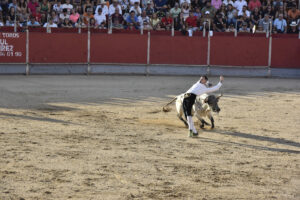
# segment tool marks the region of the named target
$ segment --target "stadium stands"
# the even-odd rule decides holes
[[[89,27],[93,29],[106,29],[111,26],[114,29],[126,29],[137,30],[141,29],[152,30],[170,30],[173,26],[174,29],[183,33],[202,31],[204,29],[216,32],[267,32],[271,30],[274,33],[299,33],[300,25],[300,12],[297,0],[251,0],[247,1],[243,0],[238,0],[234,1],[230,0],[160,0],[111,0],[107,1],[103,0],[33,0],[2,0],[0,6],[0,28],[4,26],[13,27],[46,27],[84,28]]]

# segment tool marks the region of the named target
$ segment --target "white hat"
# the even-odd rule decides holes
[[[106,4],[105,0],[101,0],[100,4],[101,3],[102,4]]]
[[[290,25],[291,26],[297,26],[297,23],[294,21],[292,21]]]
[[[210,14],[210,12],[208,11],[206,11],[205,14]]]

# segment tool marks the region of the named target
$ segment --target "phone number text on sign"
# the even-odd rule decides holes
[[[8,40],[12,38],[20,38],[19,33],[1,33],[2,39],[0,39],[0,56],[5,56],[14,57],[12,56],[20,57],[22,56],[22,52],[14,52],[14,45],[10,45]]]

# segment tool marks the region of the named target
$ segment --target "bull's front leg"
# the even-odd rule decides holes
[[[214,127],[214,119],[211,115],[210,117],[211,123],[211,129],[215,128]]]

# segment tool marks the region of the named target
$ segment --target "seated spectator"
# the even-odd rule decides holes
[[[257,33],[265,33],[266,32],[263,27],[263,26],[259,24],[257,27],[256,31],[254,32]]]
[[[65,18],[68,18],[69,20],[70,16],[68,13],[66,8],[64,8],[63,11],[64,12],[60,14],[59,17],[61,21],[64,21]]]
[[[154,0],[154,5],[157,10],[163,10],[161,11],[166,12],[167,8],[167,0]]]
[[[51,13],[51,18],[52,18],[54,23],[59,24],[60,20],[59,21],[59,16],[57,14],[53,9]]]
[[[283,1],[281,0],[274,0],[273,2],[273,6],[276,11],[280,6],[283,6]]]
[[[20,12],[22,12],[26,13],[27,11],[27,2],[24,0],[20,0],[18,6],[20,10]]]
[[[251,13],[250,20],[250,24],[251,30],[254,26],[258,26],[259,22],[260,21],[262,17],[258,9],[259,8],[255,8],[253,12]]]
[[[50,3],[46,0],[44,0],[40,3],[41,13],[47,14],[50,10],[51,6],[50,8]]]
[[[14,26],[14,20],[11,19],[10,16],[7,16],[7,18],[5,26]]]
[[[66,18],[63,20],[63,24],[62,22],[61,27],[68,28],[72,28],[73,27],[73,23],[68,19],[70,18]]]
[[[90,28],[95,28],[96,30],[97,27],[96,22],[94,18],[90,18],[89,24]]]
[[[146,9],[145,7],[144,10],[145,10],[148,17],[152,17],[153,13],[155,13],[155,10],[152,6],[151,2],[149,1],[148,1]]]
[[[49,27],[53,28],[57,28],[58,27],[56,23],[54,23],[52,18],[50,18],[48,23],[45,23],[43,27],[48,28]]]
[[[40,26],[39,22],[36,21],[34,17],[31,17],[29,22],[27,22],[27,26],[31,26],[29,27],[34,26],[35,27]]]
[[[181,5],[185,3],[188,4],[188,6],[191,6],[191,0],[179,0],[180,7],[181,6],[183,6]]]
[[[93,9],[93,3],[92,5],[91,0],[85,0],[84,4],[83,5],[83,11],[86,12],[88,12],[86,11],[90,8]]]
[[[61,4],[61,0],[57,0],[57,3],[53,5],[53,8],[52,8],[55,12],[59,14],[62,13],[63,9],[63,5]]]
[[[288,21],[296,21],[299,17],[300,19],[300,10],[295,7],[297,6],[294,6],[289,10],[287,16],[288,14]]]
[[[0,18],[0,27],[3,27],[4,25],[3,18]]]
[[[279,14],[279,17],[274,20],[274,33],[287,33],[287,23],[285,19],[283,19],[283,15],[281,14]]]
[[[208,31],[209,30],[213,30],[213,22],[209,11],[206,11],[204,14],[203,18],[201,19],[200,26],[200,30],[203,30],[204,28]]]
[[[281,14],[282,14],[285,19],[288,17],[287,11],[285,10],[283,6],[280,6],[277,11],[275,15],[275,18],[278,18],[280,13]]]
[[[186,24],[185,25],[189,31],[190,30],[194,31],[198,30],[197,23],[197,18],[192,11],[190,11],[189,16],[185,21]]]
[[[31,0],[30,2],[29,0],[27,7],[28,5],[28,8],[31,13],[31,14],[35,14],[36,12],[36,8],[39,7],[39,2],[38,4],[37,0]]]
[[[248,7],[247,6],[247,2],[244,0],[236,0],[233,5],[237,10],[239,12],[241,12],[244,6]]]
[[[180,8],[178,3],[176,1],[175,6],[176,7],[174,7],[170,10],[170,14],[172,18],[177,18],[181,12],[181,8]]]
[[[13,6],[9,8],[9,12],[8,16],[9,16],[11,20],[15,20],[16,13],[15,12],[15,6],[14,8]]]
[[[261,4],[260,0],[250,0],[248,6],[250,11],[252,11],[256,8],[260,9],[261,5]]]
[[[290,27],[289,25],[288,33],[291,34],[299,34],[299,27],[298,29],[296,21],[292,21],[294,22],[291,22]]]
[[[160,30],[160,19],[158,18],[156,13],[153,13],[152,18],[150,20],[150,25],[153,30]]]
[[[225,32],[235,32],[236,31],[235,27],[231,22]]]
[[[122,16],[119,12],[119,9],[116,9],[114,14],[112,16],[112,28],[117,29],[123,29],[124,25],[124,20]]]
[[[223,0],[223,4],[226,6],[230,5],[229,4],[233,5],[235,3],[231,0]]]
[[[189,15],[190,7],[185,1],[181,6],[181,12],[183,15],[184,21]]]
[[[144,10],[141,15],[140,17],[139,15],[139,22],[141,26],[141,28],[148,30],[150,29],[150,19],[147,15],[146,11]]]
[[[269,5],[266,9],[266,10],[263,11],[264,16],[266,14],[268,14],[269,18],[273,20],[275,18],[275,14],[276,14],[272,7],[270,6]]]
[[[109,13],[109,9],[105,1],[103,0],[101,0],[100,3],[101,4],[97,6],[95,12],[96,13],[98,13],[98,9],[101,8],[102,10],[102,14],[104,15],[108,15]]]
[[[131,7],[129,11],[129,12],[134,11],[135,13],[135,15],[140,16],[142,12],[138,2],[136,2],[135,1],[134,6]]]
[[[216,13],[217,14],[221,14],[223,19],[226,19],[227,11],[225,4],[222,4],[220,8]]]
[[[75,24],[76,24],[78,20],[80,17],[79,13],[77,11],[76,13],[74,9],[73,9],[71,10],[71,14],[69,18],[72,23]]]
[[[106,21],[106,16],[102,13],[102,9],[100,7],[98,10],[98,13],[94,15],[94,18],[96,22],[96,27],[99,28],[103,29],[105,27]],[[120,15],[119,12],[118,8],[113,15],[114,17],[117,12],[119,16]]]
[[[270,18],[268,14],[265,14],[263,19],[262,19],[259,21],[259,25],[257,26],[261,26],[263,27],[263,31],[268,32],[266,31],[270,31],[270,24],[272,24],[272,20]]]
[[[119,10],[119,14],[123,15],[122,14],[122,9],[118,2],[118,0],[113,0],[113,2],[109,7],[109,16],[110,16],[114,14],[116,9],[118,8]]]
[[[238,16],[241,17],[239,16],[244,16],[246,18],[250,18],[250,12],[247,10],[247,6],[244,6],[242,10],[238,12]]]
[[[287,0],[285,1],[286,5],[285,6],[287,10],[294,8],[292,7],[297,7],[297,5],[296,0]],[[298,8],[299,10],[299,6],[298,4]]]
[[[206,1],[206,6],[202,8],[201,12],[203,17],[208,10],[209,14],[210,19],[213,19],[214,18],[216,13],[216,9],[215,8],[211,6],[211,2],[210,1]]]
[[[167,5],[168,9],[174,8],[176,3],[178,3],[177,0],[167,0]],[[194,2],[195,2],[195,1],[194,0]],[[179,8],[179,5],[178,6]]]
[[[18,0],[13,0],[12,3],[9,4],[9,10],[11,7],[15,7],[14,8],[18,13],[20,11],[17,1]]]
[[[129,4],[130,6],[134,6],[135,1],[136,2],[140,3],[140,0],[129,0]]]
[[[237,10],[235,10],[233,6],[230,4],[228,4],[227,19],[227,26],[230,26],[228,25],[233,24],[235,26],[237,19]]]
[[[122,13],[124,13],[128,10],[129,6],[129,4],[128,0],[120,0],[120,4],[122,11]]]
[[[168,12],[167,14],[166,12],[166,16],[161,19],[161,28],[168,30],[170,30],[172,27],[173,19]]]
[[[87,26],[88,25],[91,18],[95,18],[94,17],[93,13],[92,15],[93,11],[92,13],[92,8],[88,8],[86,13],[84,13],[83,18],[83,23]]]
[[[36,12],[32,14],[33,18],[34,16],[37,22],[38,21],[40,24],[41,22],[41,20],[42,16],[40,12],[40,7],[36,7]]]
[[[65,2],[62,6],[63,9],[67,9],[67,13],[70,14],[72,9],[73,9],[73,5],[71,3],[70,5],[70,0],[65,0]]]
[[[136,16],[134,11],[131,11],[130,14],[126,19],[127,26],[126,28],[130,27],[129,28],[130,30],[134,29],[132,28],[139,29],[139,24],[137,16]]]
[[[226,21],[222,16],[221,14],[217,14],[214,20],[213,26],[213,30],[217,32],[224,32],[226,29]]]
[[[247,22],[243,22],[241,27],[239,28],[239,32],[245,32],[249,33],[250,32],[250,28],[249,30]]]
[[[211,5],[217,10],[219,10],[220,9],[222,4],[222,0],[211,0]]]

